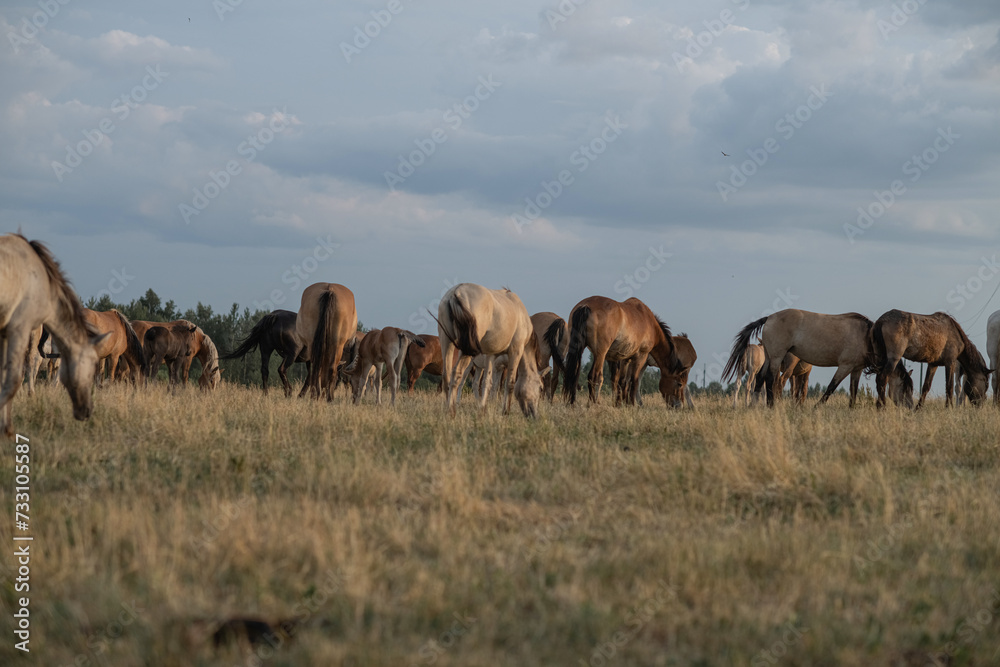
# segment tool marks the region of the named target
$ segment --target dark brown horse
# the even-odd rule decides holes
[[[408,393],[413,393],[415,385],[422,372],[437,376],[443,376],[443,366],[441,346],[439,337],[435,335],[420,335],[419,338],[424,342],[424,346],[412,345],[407,348],[405,363],[407,372]],[[442,390],[442,384],[438,383],[438,391]]]
[[[898,367],[902,358],[928,364],[927,373],[916,408],[923,406],[938,365],[945,367],[946,406],[952,405],[954,380],[957,368],[961,366],[966,376],[963,387],[967,397],[976,405],[985,399],[990,370],[979,352],[956,321],[948,313],[938,312],[931,315],[916,314],[893,309],[885,313],[875,322],[870,335],[874,358],[872,367],[877,369],[876,384],[878,394],[877,407],[883,407],[885,403],[885,390],[888,376]]]
[[[591,403],[597,403],[603,380],[603,368],[605,360],[628,362],[625,370],[629,389],[627,401],[635,405],[639,378],[648,357],[652,356],[657,367],[672,368],[675,363],[674,343],[668,326],[661,320],[639,299],[632,297],[623,302],[600,296],[592,296],[581,301],[572,309],[570,317],[570,337],[565,366],[564,393],[571,404],[575,403],[583,349],[590,349],[594,362],[588,377],[589,396]],[[667,399],[667,375],[661,374],[659,391]]]
[[[294,363],[304,361],[299,354],[301,348],[296,344],[295,334],[296,312],[284,310],[275,310],[261,318],[254,326],[248,335],[233,352],[223,355],[223,359],[243,358],[255,349],[259,349],[260,354],[262,386],[264,394],[268,394],[269,372],[269,364],[272,353],[276,351],[280,355],[282,360],[277,370],[286,396],[292,396],[292,389],[287,376],[287,369]]]
[[[184,319],[175,323],[154,324],[146,330],[143,340],[144,351],[148,362],[149,376],[151,377],[158,371],[161,364],[166,363],[168,368],[170,386],[181,384],[183,368],[193,353],[192,345],[197,327]]]

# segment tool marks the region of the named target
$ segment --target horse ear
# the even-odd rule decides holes
[[[187,330],[190,332],[194,332],[197,330],[197,326],[193,325]]]

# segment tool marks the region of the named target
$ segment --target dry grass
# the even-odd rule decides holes
[[[950,410],[935,402],[919,413],[849,409],[839,397],[822,409],[735,410],[721,402],[702,404],[697,413],[665,410],[650,400],[640,409],[546,407],[537,423],[462,406],[456,420],[444,419],[442,399],[432,393],[399,400],[396,409],[297,400],[230,385],[209,396],[192,389],[171,397],[160,387],[138,394],[121,387],[98,391],[92,421],[74,423],[65,391],[48,388],[15,402],[15,425],[32,443],[32,660],[45,665],[482,665],[927,665],[933,652],[946,652],[939,665],[1000,665],[997,612],[1000,605],[1000,516],[997,497],[1000,412],[993,408]],[[279,649],[237,641],[215,648],[208,637],[221,620],[242,616],[298,623]],[[11,548],[4,546],[0,664],[13,659]],[[0,466],[5,515],[0,540],[11,546],[13,458],[7,445]]]

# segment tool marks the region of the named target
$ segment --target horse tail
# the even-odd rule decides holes
[[[447,304],[450,322],[455,336],[453,342],[464,355],[474,357],[482,353],[479,334],[475,318],[468,307],[461,299],[456,292]]]
[[[277,317],[274,313],[269,313],[261,318],[254,326],[248,335],[240,344],[236,349],[229,353],[221,356],[222,359],[229,359],[242,358],[259,347],[262,340],[266,334],[275,324]]]
[[[560,352],[560,349],[567,334],[567,326],[565,321],[561,318],[557,318],[550,325],[543,334],[543,338],[549,347],[553,362],[553,376],[557,378],[560,373],[565,374],[565,362]]]
[[[411,344],[415,344],[419,347],[425,347],[426,345],[424,341],[420,337],[413,333],[407,330],[399,329],[399,338],[401,343],[404,339],[408,340]]]
[[[335,325],[336,309],[330,307],[333,296],[332,292],[326,291],[319,298],[319,315],[310,352],[312,363],[316,365],[315,371],[319,389],[324,388],[323,379],[327,371],[333,364],[334,346],[328,344],[328,336],[333,330]]]
[[[584,305],[577,308],[571,315],[569,339],[569,344],[565,361],[564,374],[564,393],[570,404],[575,403],[583,351],[587,344],[585,328],[592,312],[590,306]]]
[[[769,317],[765,316],[756,321],[749,323],[736,335],[730,356],[723,370],[721,380],[727,381],[735,376],[749,346],[752,336],[760,332]]]
[[[112,309],[121,324],[124,328],[127,342],[127,352],[133,359],[139,363],[142,375],[148,375],[148,364],[143,346],[129,320],[121,313],[117,309]]]
[[[866,363],[865,374],[869,375],[877,373],[887,361],[887,351],[883,331],[883,323],[880,319],[869,328],[868,335],[869,348]]]

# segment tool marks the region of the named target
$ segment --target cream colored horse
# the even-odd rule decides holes
[[[309,286],[303,291],[300,308],[297,314],[295,331],[296,341],[302,350],[299,356],[302,360],[310,362],[308,375],[299,396],[304,396],[308,390],[316,399],[325,394],[328,401],[332,401],[336,384],[335,377],[346,344],[357,330],[357,314],[353,292],[343,285],[330,283],[316,283]]]
[[[764,366],[766,359],[764,348],[758,344],[750,344],[739,361],[736,370],[735,381],[736,385],[734,393],[733,404],[735,408],[738,404],[738,398],[741,384],[746,374],[745,385],[746,389],[745,398],[745,405],[749,406],[757,385],[757,374]]]
[[[60,378],[70,394],[74,417],[79,420],[87,420],[93,410],[91,387],[97,362],[96,345],[105,338],[89,330],[78,298],[48,249],[38,241],[29,242],[18,233],[0,237],[0,432],[7,437],[14,437],[11,403],[23,381],[25,354],[33,330],[44,324],[58,344],[63,360]]]
[[[442,297],[438,310],[438,328],[444,367],[443,382],[447,409],[454,415],[457,397],[462,385],[455,380],[463,375],[467,365],[479,354],[493,355],[507,354],[511,370],[507,386],[504,413],[509,413],[515,395],[524,415],[535,418],[542,385],[535,359],[535,341],[531,321],[523,304],[517,295],[508,289],[491,290],[476,284],[464,283],[455,286]],[[485,385],[489,387],[493,368],[489,363],[486,370]],[[486,392],[480,398],[481,407],[486,408]]]

